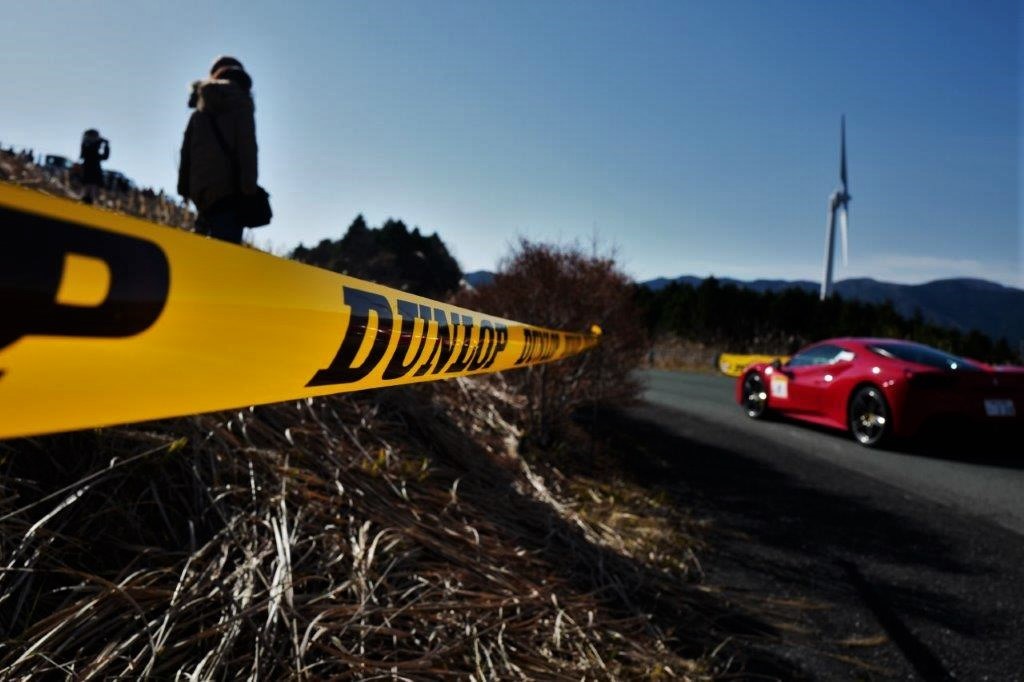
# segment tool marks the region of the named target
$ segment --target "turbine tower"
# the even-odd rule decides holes
[[[838,213],[843,265],[847,266],[848,254],[848,208],[851,197],[848,192],[848,183],[846,161],[845,132],[845,115],[841,119],[841,149],[840,172],[841,187],[832,193],[829,199],[829,206],[826,239],[826,246],[823,279],[820,292],[820,299],[824,300],[832,295],[833,285],[833,256],[835,236],[836,219]]]

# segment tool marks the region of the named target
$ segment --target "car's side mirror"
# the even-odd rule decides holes
[[[771,361],[770,365],[774,370],[778,371],[782,369],[783,364],[780,358],[776,358]]]

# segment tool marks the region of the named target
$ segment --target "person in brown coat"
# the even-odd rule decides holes
[[[179,168],[178,193],[195,204],[197,209],[196,232],[234,243],[241,243],[243,227],[239,220],[237,196],[255,194],[257,190],[257,149],[251,79],[236,60],[222,57],[215,65],[215,70],[210,79],[201,81],[195,86],[196,106],[185,131]],[[218,65],[223,59],[230,59],[230,63]]]

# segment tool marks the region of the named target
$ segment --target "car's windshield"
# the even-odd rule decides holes
[[[907,343],[880,343],[869,346],[872,351],[882,356],[916,363],[936,368],[948,370],[979,370],[977,366],[969,361],[957,356],[924,345]]]

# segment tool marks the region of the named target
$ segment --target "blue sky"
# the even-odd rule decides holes
[[[5,4],[0,80],[7,94],[0,110],[0,142],[51,153],[75,154],[82,129],[97,126],[112,142],[110,165],[144,184],[174,190],[188,82],[204,74],[216,54],[235,54],[254,78],[262,182],[272,194],[275,223],[254,233],[257,242],[281,250],[340,235],[358,212],[375,225],[392,216],[441,235],[465,270],[492,269],[517,236],[549,241],[598,240],[616,249],[626,271],[640,279],[681,274],[819,279],[828,196],[838,181],[839,115],[847,115],[850,180],[850,266],[836,273],[913,283],[949,276],[977,276],[1024,287],[1024,237],[1022,233],[1022,14],[1017,2],[764,2],[377,2],[271,3],[165,3],[61,2]]]

